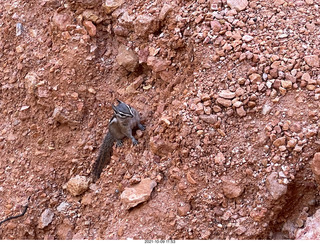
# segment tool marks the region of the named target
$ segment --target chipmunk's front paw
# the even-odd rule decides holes
[[[146,128],[147,127],[141,124],[138,124],[138,128],[142,131],[144,131]]]

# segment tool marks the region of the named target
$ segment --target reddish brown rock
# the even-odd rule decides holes
[[[83,23],[83,24],[87,31],[90,36],[92,37],[96,35],[96,27],[92,22],[88,20],[84,20]]]
[[[227,3],[230,8],[235,9],[238,11],[242,11],[243,10],[247,7],[248,3],[248,1],[246,0],[227,0]]]
[[[278,147],[286,144],[286,138],[284,137],[279,137],[281,138],[277,138],[273,143],[274,146]]]
[[[147,201],[150,197],[150,195],[153,189],[157,184],[156,182],[148,178],[144,179],[142,179],[140,183],[132,187],[125,188],[120,197],[121,201],[125,204],[127,210],[133,207],[134,207],[140,203]]]
[[[67,13],[59,13],[55,12],[52,18],[52,23],[54,27],[61,31],[65,31],[67,28],[67,26],[72,24],[72,19],[71,14]]]
[[[139,15],[134,22],[134,28],[135,32],[138,36],[145,37],[152,33],[156,32],[159,28],[159,23],[155,17],[151,15]]]
[[[133,72],[138,66],[138,58],[136,54],[130,49],[123,45],[122,44],[119,48],[117,57],[116,58],[118,64],[122,66],[127,70]]]
[[[319,67],[319,57],[316,55],[308,55],[310,56],[305,56],[304,59],[307,64],[312,67]]]
[[[219,94],[219,98],[220,97],[227,99],[233,99],[236,95],[235,93],[228,90],[221,90],[223,91],[219,92],[218,96]]]
[[[77,175],[77,176],[70,179],[66,185],[66,189],[74,196],[76,196],[80,195],[86,191],[88,189],[89,185],[89,178],[88,180],[85,176],[81,176]]]
[[[263,81],[262,80],[262,79],[261,75],[257,74],[258,73],[254,73],[250,75],[249,78],[252,83],[255,83]]]
[[[267,178],[266,182],[266,186],[268,190],[273,198],[273,199],[277,200],[278,199],[282,196],[286,194],[287,190],[287,185],[282,184],[278,182],[278,173],[276,172],[272,172]]]
[[[186,203],[181,203],[179,207],[177,208],[177,212],[179,216],[185,216],[190,212],[191,208],[190,204]]]
[[[109,14],[111,13],[118,8],[123,4],[124,0],[104,0],[103,5],[103,7],[106,13]]]
[[[222,186],[224,195],[228,198],[234,198],[238,197],[243,193],[244,189],[241,184],[240,184],[235,180],[230,177],[226,176],[221,177],[223,184]]]
[[[319,186],[320,186],[320,153],[318,152],[319,153],[315,153],[314,157],[311,163],[311,167],[312,171],[315,176],[315,178]]]
[[[219,98],[215,101],[217,101],[217,103],[225,107],[230,107],[232,104],[231,100],[222,98]]]

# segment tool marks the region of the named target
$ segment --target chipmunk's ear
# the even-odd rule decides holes
[[[112,108],[116,114],[117,112],[118,114],[118,111],[116,107],[116,105],[115,107],[112,103]]]

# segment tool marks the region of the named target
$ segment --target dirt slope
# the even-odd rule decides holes
[[[292,0],[258,1],[200,0],[196,1],[86,0],[6,0],[0,4],[0,220],[20,213],[30,195],[29,209],[24,217],[1,224],[0,239],[277,239],[295,239],[295,233],[318,208],[320,199],[316,182],[310,166],[315,153],[320,150],[319,123],[320,73],[319,69],[320,35],[319,0],[296,1]],[[70,178],[77,175],[89,176],[112,113],[111,106],[118,98],[139,111],[146,131],[137,131],[138,146],[133,147],[128,139],[122,148],[115,148],[111,162],[104,170],[100,179],[80,196],[74,197],[63,187]],[[121,192],[144,178],[152,178],[157,184],[148,201],[127,211],[120,199]],[[43,225],[43,212],[50,214],[48,226]]]

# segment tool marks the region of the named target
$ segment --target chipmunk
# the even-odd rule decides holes
[[[137,127],[144,132],[145,126],[140,123],[140,118],[139,114],[136,110],[125,103],[117,99],[119,104],[116,106],[112,105],[113,110],[114,114],[110,121],[108,125],[108,132],[105,137],[100,148],[98,156],[93,166],[92,174],[92,178],[93,182],[100,178],[101,173],[104,167],[110,162],[112,154],[113,149],[113,145],[115,141],[118,147],[122,147],[122,139],[126,137],[131,138],[133,145],[137,145],[138,141],[134,138],[132,134],[132,130]]]

